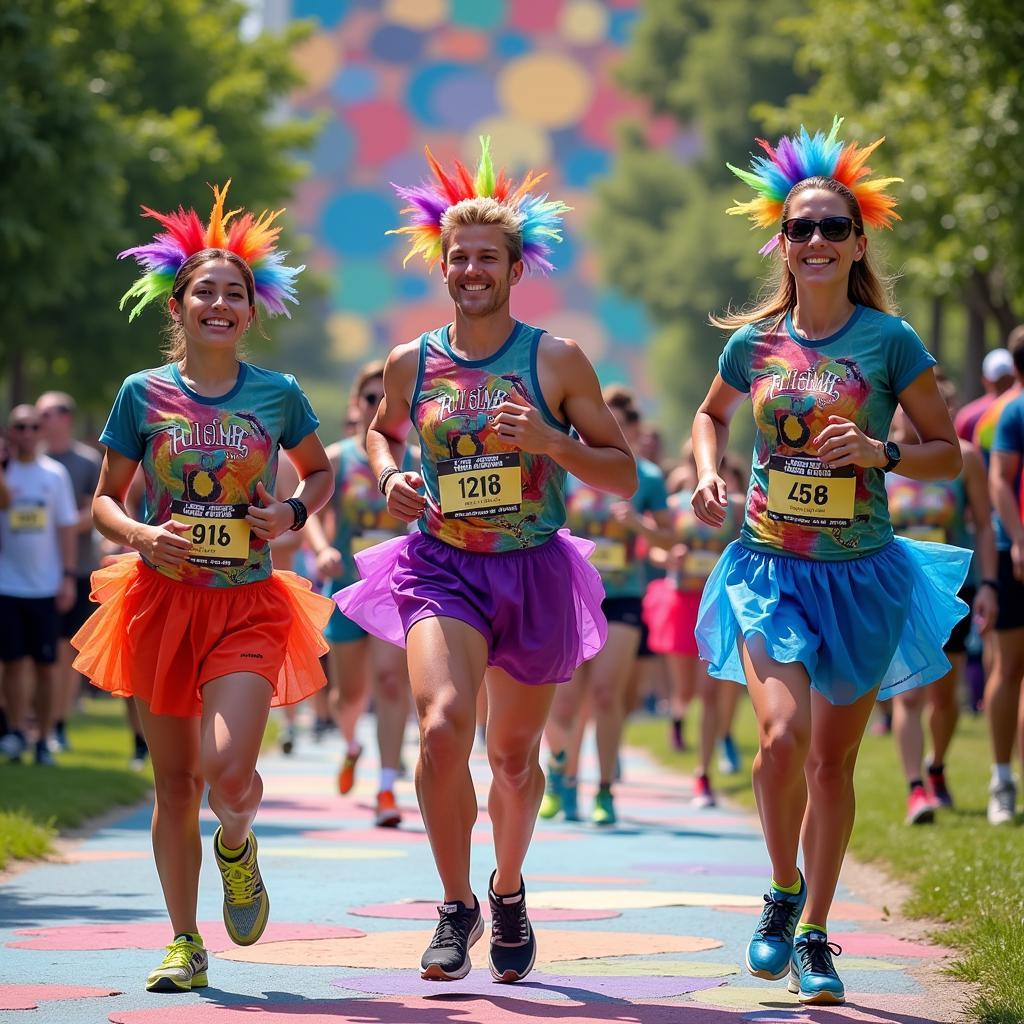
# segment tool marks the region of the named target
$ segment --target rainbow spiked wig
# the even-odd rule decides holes
[[[284,266],[284,259],[289,253],[276,250],[275,245],[281,228],[272,224],[283,211],[263,211],[258,217],[238,209],[225,212],[224,204],[231,179],[221,189],[213,185],[214,201],[208,224],[205,228],[194,209],[186,210],[180,206],[177,212],[161,214],[143,205],[143,215],[157,220],[166,230],[155,235],[151,243],[131,248],[118,254],[118,259],[133,256],[144,272],[120,300],[121,310],[129,299],[138,300],[129,312],[131,322],[148,303],[169,297],[178,271],[189,257],[207,248],[227,249],[243,259],[253,272],[256,298],[268,315],[288,314],[285,300],[298,304],[293,283],[305,266],[293,268]]]
[[[759,195],[747,202],[737,202],[726,211],[730,214],[748,215],[757,228],[779,227],[785,198],[795,185],[808,178],[818,176],[831,178],[846,186],[857,199],[864,223],[873,228],[890,227],[892,221],[900,219],[895,211],[896,199],[884,192],[890,185],[903,179],[896,177],[868,179],[871,170],[865,162],[884,140],[884,136],[862,150],[856,142],[842,143],[837,136],[844,119],[836,115],[827,136],[819,130],[812,137],[802,125],[797,136],[781,138],[774,149],[764,138],[756,140],[768,156],[753,155],[749,172],[727,163],[728,168]],[[777,232],[760,251],[763,256],[778,246],[779,236]]]
[[[473,177],[461,162],[456,161],[452,174],[444,171],[427,146],[424,151],[435,181],[411,187],[391,185],[407,205],[400,212],[409,215],[410,223],[387,233],[410,236],[410,248],[403,262],[403,266],[416,255],[421,255],[431,269],[441,258],[441,223],[444,213],[452,206],[465,199],[487,197],[514,209],[519,217],[523,243],[523,260],[527,270],[548,273],[554,269],[549,257],[552,251],[551,244],[562,242],[561,216],[572,208],[563,203],[533,191],[547,174],[528,172],[518,186],[501,171],[495,174],[490,152],[490,137],[480,136],[481,154],[476,173]]]

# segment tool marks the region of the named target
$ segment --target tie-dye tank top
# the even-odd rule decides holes
[[[185,384],[175,363],[137,373],[125,379],[100,439],[101,443],[142,465],[146,484],[142,518],[147,524],[163,524],[172,518],[190,525],[193,548],[189,560],[180,567],[153,567],[166,576],[192,585],[221,587],[253,582],[267,578],[272,570],[269,543],[253,535],[244,519],[249,505],[258,503],[256,485],[260,481],[272,495],[275,489],[279,447],[292,448],[318,427],[318,421],[294,377],[241,362],[235,385],[227,394],[213,398],[200,395]]]
[[[721,527],[717,528],[701,521],[692,509],[692,491],[685,490],[669,495],[668,503],[673,534],[676,541],[686,546],[687,550],[680,567],[669,572],[668,577],[677,589],[685,591],[701,591],[725,548],[740,535],[743,519],[742,510],[738,499],[729,502],[725,519]]]
[[[550,425],[567,434],[569,428],[554,417],[543,398],[537,378],[537,351],[544,330],[516,322],[509,337],[491,357],[473,361],[459,356],[450,348],[449,325],[421,335],[418,377],[410,413],[420,439],[422,468],[427,506],[418,529],[450,545],[475,552],[492,553],[531,548],[546,542],[565,523],[565,470],[547,456],[522,452],[500,440],[492,420],[506,397],[535,406]]]
[[[910,539],[954,545],[969,549],[974,549],[973,535],[966,523],[967,496],[963,476],[951,481],[925,481],[912,479],[889,473],[885,479],[890,518],[894,532]],[[967,581],[973,583],[974,565]]]
[[[756,432],[742,541],[748,547],[818,560],[845,560],[877,552],[892,540],[883,470],[856,466],[830,470],[818,459],[814,440],[834,415],[851,421],[871,438],[886,439],[899,394],[935,362],[912,327],[900,318],[858,305],[846,324],[831,336],[817,340],[801,339],[788,316],[777,330],[767,331],[763,325],[746,325],[731,336],[719,361],[719,374],[728,385],[751,395]]]
[[[358,580],[360,576],[355,564],[354,555],[371,546],[407,532],[406,524],[387,513],[386,499],[381,493],[365,452],[353,436],[340,441],[335,490],[332,501],[335,523],[334,546],[342,556],[342,575],[333,582],[333,592]],[[403,472],[414,469],[413,459],[407,454],[402,466]]]

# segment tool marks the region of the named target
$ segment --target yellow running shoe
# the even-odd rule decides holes
[[[149,974],[146,983],[146,990],[152,992],[184,992],[208,986],[208,956],[202,942],[201,936],[182,934],[175,937],[171,944],[166,947],[166,954],[161,964]]]
[[[269,898],[265,890],[257,861],[257,841],[251,830],[244,851],[238,860],[226,860],[220,853],[221,827],[217,828],[214,839],[214,852],[217,865],[221,873],[224,891],[223,918],[227,932],[234,943],[244,946],[253,944],[260,938],[267,924],[269,913]]]

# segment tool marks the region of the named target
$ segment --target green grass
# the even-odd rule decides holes
[[[939,922],[934,938],[959,952],[951,973],[977,984],[978,994],[966,1008],[971,1020],[984,1024],[1018,1024],[1024,1020],[1024,838],[1021,828],[992,828],[984,818],[991,756],[984,720],[964,715],[947,762],[947,776],[958,808],[938,815],[935,825],[910,828],[903,823],[906,791],[893,737],[865,736],[855,775],[859,809],[849,851],[861,861],[876,863],[910,888],[910,896],[901,910],[905,916]],[[756,724],[748,702],[742,701],[734,733],[745,758],[741,776],[717,777],[717,791],[745,807],[755,807],[749,776],[750,760],[756,748]],[[680,771],[693,772],[694,755],[673,753],[668,742],[668,726],[664,721],[639,719],[630,726],[628,741],[649,750],[658,760]],[[695,743],[700,705],[695,705],[688,725],[688,740]]]
[[[76,827],[115,806],[135,804],[151,789],[151,775],[148,767],[142,772],[133,771],[129,764],[132,754],[132,737],[126,722],[124,701],[102,698],[86,699],[86,712],[71,721],[68,731],[73,750],[56,756],[59,766],[51,768],[36,767],[25,754],[25,764],[0,763],[0,868],[5,867],[11,858],[40,858],[53,850],[52,842],[58,831]]]

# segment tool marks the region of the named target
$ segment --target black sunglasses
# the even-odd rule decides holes
[[[381,401],[383,396],[381,393],[371,392],[360,394],[360,400],[368,405],[376,405]]]
[[[39,424],[23,422],[12,424],[12,429],[16,431],[26,432],[29,431],[39,431],[40,427]]]
[[[809,241],[812,237],[816,228],[820,228],[821,235],[824,239],[834,242],[844,241],[850,236],[853,226],[853,218],[841,216],[832,216],[817,221],[804,218],[793,218],[782,222],[782,232],[789,241],[799,243]]]

